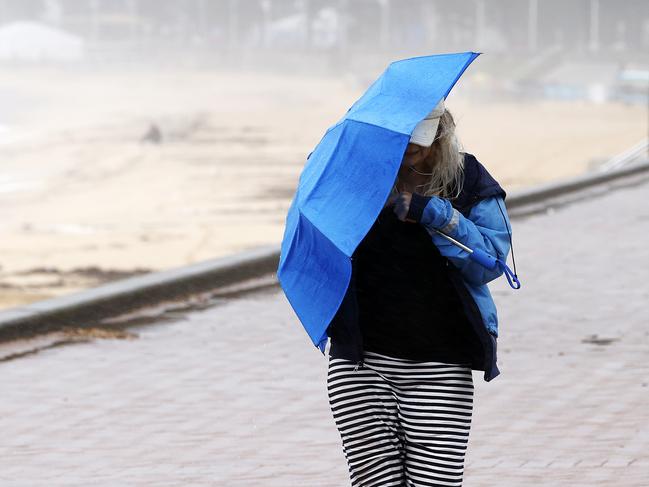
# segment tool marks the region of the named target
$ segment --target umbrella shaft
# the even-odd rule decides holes
[[[436,232],[447,239],[448,240],[455,245],[470,253],[473,253],[473,250],[456,240],[449,236],[439,230],[435,229]]]

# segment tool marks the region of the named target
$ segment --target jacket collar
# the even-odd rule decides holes
[[[457,198],[450,200],[451,204],[467,218],[472,207],[481,200],[493,196],[501,196],[504,200],[506,197],[506,192],[472,153],[464,153],[464,183],[461,191]]]

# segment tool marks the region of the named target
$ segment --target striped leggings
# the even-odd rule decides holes
[[[417,487],[424,486],[461,486],[464,468],[464,458],[468,440],[473,406],[473,381],[469,364],[447,364],[439,362],[420,362],[392,357],[365,350],[364,363],[356,371],[354,362],[339,358],[329,358],[327,378],[328,397],[336,426],[341,436],[343,451],[349,468],[352,487],[397,486]]]

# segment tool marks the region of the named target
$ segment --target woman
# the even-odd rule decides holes
[[[505,192],[473,155],[459,151],[453,118],[441,101],[432,113],[416,127],[408,144],[393,189],[382,211],[352,257],[352,279],[342,303],[328,329],[330,341],[327,387],[330,405],[349,468],[352,486],[461,486],[473,405],[472,369],[484,370],[487,382],[499,374],[496,364],[497,314],[486,284],[500,275],[503,271],[486,269],[468,258],[468,254],[434,231],[438,229],[472,248],[479,248],[505,261],[510,248],[510,225],[504,206]]]

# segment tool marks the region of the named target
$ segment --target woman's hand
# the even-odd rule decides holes
[[[393,206],[393,210],[399,220],[404,221],[416,223],[414,220],[408,219],[406,218],[409,212],[412,195],[410,192],[403,192],[396,195],[390,196],[386,202],[385,207]]]

